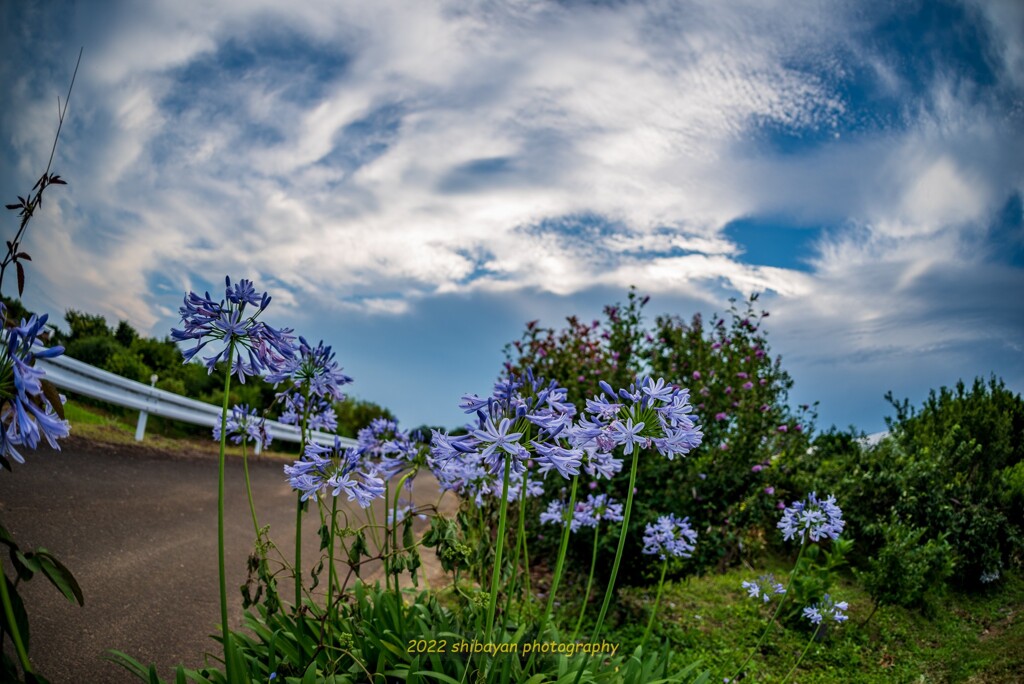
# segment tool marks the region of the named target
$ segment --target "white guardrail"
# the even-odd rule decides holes
[[[221,407],[209,404],[122,377],[72,358],[63,355],[52,359],[37,359],[36,365],[46,373],[46,378],[60,389],[124,407],[140,411],[135,437],[136,441],[143,441],[148,414],[211,428],[221,423]],[[267,425],[273,439],[298,443],[302,441],[298,426],[268,420]],[[335,435],[320,431],[312,431],[311,440],[320,444],[333,444]],[[341,437],[341,443],[347,447],[354,447],[357,443],[353,439]],[[256,444],[256,453],[260,453],[260,446]]]

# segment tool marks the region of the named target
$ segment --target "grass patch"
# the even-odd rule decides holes
[[[850,602],[849,621],[831,630],[823,642],[812,645],[792,680],[807,684],[833,682],[867,683],[912,682],[926,683],[1005,684],[1024,682],[1024,578],[1010,572],[994,586],[974,594],[949,593],[937,598],[925,612],[892,607],[880,608],[865,627],[861,625],[871,612],[871,599],[857,583],[847,579],[833,590],[834,598]],[[711,671],[715,682],[731,676],[756,643],[770,616],[770,611],[747,598],[739,583],[764,572],[736,569],[721,574],[667,584],[649,648],[661,642],[674,650],[678,668],[699,659]],[[796,662],[810,637],[810,631],[775,626],[746,668],[748,682],[781,682]],[[619,642],[624,650],[631,650],[639,643],[654,597],[655,588],[624,588],[620,593],[622,610],[617,625],[604,639]],[[769,567],[778,576],[786,573],[786,567]]]

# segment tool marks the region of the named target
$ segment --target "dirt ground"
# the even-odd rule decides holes
[[[162,677],[170,677],[174,666],[198,667],[219,645],[209,636],[220,629],[216,537],[217,523],[217,465],[215,456],[174,454],[140,446],[107,445],[71,437],[58,452],[47,450],[26,453],[26,465],[16,465],[14,473],[0,471],[0,521],[24,548],[46,547],[72,571],[85,594],[84,608],[70,603],[41,575],[19,588],[29,613],[31,629],[30,655],[38,670],[55,684],[70,684],[138,681],[120,667],[103,659],[108,649],[124,651],[145,664],[156,664]],[[245,580],[245,565],[255,537],[245,495],[241,458],[228,460],[226,479],[226,552],[227,582],[232,624],[238,628],[242,618],[240,586]],[[290,558],[293,553],[295,497],[282,472],[283,461],[250,459],[250,471],[260,526],[269,525],[272,539]],[[314,511],[304,517],[303,558],[308,572],[320,555],[316,533],[320,518]],[[445,581],[434,558],[424,554],[426,578],[433,587]],[[417,505],[436,503],[437,488],[421,485],[416,488]],[[363,513],[352,507],[353,520],[363,520]],[[282,596],[287,600],[293,590],[282,584]],[[371,568],[363,576],[373,578],[380,568]],[[376,510],[377,520],[383,520],[383,510]]]

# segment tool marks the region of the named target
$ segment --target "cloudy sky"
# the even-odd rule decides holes
[[[33,257],[25,301],[58,317],[69,307],[127,320],[145,333],[166,336],[187,289],[219,291],[224,274],[251,279],[275,296],[268,321],[333,344],[358,396],[392,407],[406,425],[460,423],[457,400],[463,392],[486,392],[500,369],[502,350],[532,318],[557,327],[569,313],[591,318],[634,286],[651,297],[650,314],[724,311],[730,297],[763,291],[772,346],[796,380],[794,401],[821,401],[821,423],[882,430],[888,389],[919,404],[930,388],[996,372],[1016,391],[1024,390],[1024,6],[1016,0],[841,2],[811,0],[632,2],[232,1],[228,2],[0,2],[0,189],[6,202],[27,191],[46,164],[62,98],[81,45],[85,53],[53,168],[71,183],[51,191],[25,245]]]

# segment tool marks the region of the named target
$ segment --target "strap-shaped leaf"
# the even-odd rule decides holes
[[[84,596],[80,586],[68,568],[51,553],[40,547],[34,552],[30,554],[37,562],[39,569],[70,602],[77,602],[80,606],[84,606]]]

